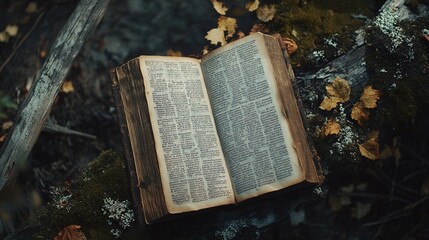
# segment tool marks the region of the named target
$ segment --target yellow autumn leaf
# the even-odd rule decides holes
[[[271,5],[263,5],[259,7],[256,11],[257,15],[257,18],[264,22],[267,22],[273,19],[276,12],[276,9],[274,4],[269,4]]]
[[[380,97],[381,94],[379,90],[373,89],[372,86],[366,86],[363,91],[362,96],[361,94],[360,100],[365,108],[376,108],[377,106],[376,102]]]
[[[226,42],[224,34],[224,31],[220,29],[216,28],[214,28],[207,32],[207,34],[205,37],[206,39],[210,41],[211,44],[216,45],[219,43],[220,43],[222,47],[224,44],[225,46]]]
[[[235,18],[226,17],[224,16],[220,16],[218,19],[218,29],[222,30],[227,32],[225,39],[227,39],[233,36],[236,30],[237,26],[237,22]]]
[[[371,160],[375,160],[380,158],[380,154],[379,150],[380,146],[378,142],[373,138],[369,138],[367,141],[361,144],[359,144],[359,150],[362,156],[363,156]]]
[[[289,38],[282,38],[283,42],[286,46],[286,50],[288,55],[290,56],[297,51],[298,47],[298,46],[294,40]]]
[[[62,88],[62,90],[61,91],[65,93],[69,93],[74,91],[74,87],[73,86],[72,81],[66,80],[63,85]]]
[[[353,107],[351,113],[351,118],[355,120],[359,123],[359,125],[363,126],[364,122],[366,122],[369,118],[370,113],[368,109],[364,107],[362,103],[361,102],[357,102]]]
[[[252,12],[258,9],[260,3],[259,0],[253,0],[255,1],[248,2],[246,5],[246,9],[251,12]]]
[[[329,111],[336,107],[337,105],[340,101],[338,98],[332,97],[334,98],[326,97],[325,95],[324,99],[320,105],[319,108],[323,110],[327,110]]]
[[[14,37],[17,35],[18,31],[18,25],[7,25],[4,31],[9,35],[9,36]]]
[[[329,135],[335,135],[339,134],[340,130],[340,126],[335,120],[331,119],[330,118],[323,126],[321,132],[322,137],[325,137]]]
[[[182,56],[182,55],[181,51],[175,51],[171,49],[168,49],[167,54],[167,56],[174,56],[178,57]]]
[[[224,15],[226,14],[226,12],[228,9],[223,2],[220,2],[216,0],[211,0],[212,3],[214,8],[219,14]]]

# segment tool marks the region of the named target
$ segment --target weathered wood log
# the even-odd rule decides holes
[[[302,73],[297,75],[297,79],[303,99],[308,99],[312,94],[305,94],[315,89],[324,89],[324,86],[328,81],[333,79],[337,76],[345,77],[349,82],[352,87],[363,87],[368,80],[368,76],[367,67],[365,61],[365,56],[367,48],[365,41],[365,33],[364,27],[356,31],[357,36],[356,37],[357,47],[348,51],[348,52],[331,61],[321,68],[311,73]],[[413,12],[405,5],[406,1],[404,0],[387,0],[378,12],[380,13],[391,10],[395,12],[398,16],[397,20],[400,21],[406,20],[411,21],[419,17],[424,17],[429,15],[429,7],[421,5],[420,14]]]
[[[83,44],[98,24],[104,14],[109,0],[81,0],[76,8],[62,29],[52,47],[49,55],[39,74],[36,78],[37,80],[32,87],[28,96],[21,106],[15,121],[14,126],[9,135],[0,152],[0,191],[2,190],[12,182],[16,174],[16,161],[25,161],[33,147],[38,137],[49,114],[54,101],[75,58],[79,52]]]

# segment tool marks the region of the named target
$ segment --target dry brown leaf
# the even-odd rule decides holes
[[[86,240],[86,238],[84,234],[81,229],[81,226],[77,225],[69,225],[61,230],[54,238],[54,240]]]
[[[268,33],[269,31],[269,30],[266,26],[265,24],[259,23],[255,23],[252,27],[252,28],[249,33],[249,34],[259,32],[264,33]]]
[[[38,7],[36,2],[30,2],[27,6],[25,11],[28,13],[33,13],[37,11]]]
[[[257,15],[257,18],[264,22],[267,22],[273,19],[276,12],[276,9],[274,4],[269,4],[271,5],[263,5],[259,7],[256,11]]]
[[[324,99],[320,105],[319,108],[323,110],[327,110],[329,111],[336,107],[337,105],[340,101],[338,98],[332,97],[334,98],[326,97],[325,95]]]
[[[366,86],[363,91],[362,96],[361,94],[360,100],[365,108],[376,108],[377,106],[376,102],[380,97],[381,94],[379,90],[373,89],[372,86]]]
[[[0,138],[0,142],[4,142],[6,140],[7,136],[7,134],[3,134],[5,135],[1,135]]]
[[[351,89],[348,83],[345,79],[338,77],[336,77],[333,81],[333,82],[329,84],[325,87],[327,91],[327,98],[326,96],[320,105],[320,109],[329,111],[331,110],[337,106],[337,103],[340,103],[348,101],[350,96],[350,91]]]
[[[3,130],[7,130],[11,128],[13,126],[13,122],[11,121],[6,121],[8,122],[4,122],[2,125]]]
[[[248,2],[246,5],[246,9],[251,12],[252,12],[258,9],[260,3],[259,0],[253,0],[255,1]]]
[[[236,30],[237,24],[237,22],[235,18],[226,17],[224,16],[220,16],[218,19],[218,29],[222,30],[227,32],[225,39],[227,39],[233,36]]]
[[[224,34],[224,31],[220,29],[216,28],[214,28],[207,32],[207,34],[205,37],[206,39],[210,41],[211,44],[216,45],[219,43],[220,43],[222,47],[224,44],[225,46],[226,42]]]
[[[74,87],[73,86],[72,81],[66,80],[63,85],[61,91],[65,93],[69,93],[74,91]]]
[[[331,119],[330,119],[323,125],[321,133],[322,137],[325,137],[329,135],[335,135],[339,134],[340,130],[340,126],[335,120]]]
[[[212,3],[214,8],[219,14],[224,15],[226,14],[226,12],[228,9],[223,2],[220,2],[216,0],[211,0]]]
[[[289,38],[283,38],[283,41],[286,46],[286,50],[289,56],[296,52],[298,48],[298,46],[294,40]]]
[[[167,56],[172,56],[181,57],[182,55],[181,51],[175,51],[171,49],[168,49],[167,54]]]
[[[351,114],[351,118],[355,120],[359,123],[359,125],[363,126],[364,122],[366,122],[369,118],[370,113],[368,109],[365,108],[361,102],[358,102],[353,106]]]
[[[362,144],[359,144],[359,150],[362,156],[363,156],[371,160],[375,160],[380,158],[380,154],[379,149],[380,146],[374,138],[369,138],[367,141]]]
[[[425,38],[428,42],[429,40],[429,35],[424,35]]]
[[[351,89],[349,84],[348,81],[342,78],[337,76],[333,81],[332,83],[327,85],[326,87],[327,93],[328,96],[332,98],[333,97],[339,98],[340,102],[344,102],[348,101],[350,97],[350,93]]]
[[[13,37],[17,35],[18,31],[18,25],[7,25],[5,29],[5,31],[9,36]]]

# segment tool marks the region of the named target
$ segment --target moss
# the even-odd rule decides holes
[[[380,106],[377,110],[377,119],[385,125],[396,128],[406,126],[415,119],[418,114],[428,107],[429,103],[429,82],[426,80],[429,79],[429,42],[421,36],[423,26],[429,25],[429,20],[420,20],[413,22],[404,22],[400,25],[405,36],[409,36],[409,40],[392,51],[389,45],[390,39],[376,28],[372,28],[368,29],[368,51],[365,58],[367,63],[369,76],[368,85],[372,85],[376,88],[382,91],[383,95],[380,101]]]
[[[371,15],[366,2],[362,0],[356,1],[329,1],[315,0],[310,2],[304,6],[300,7],[298,0],[283,0],[278,6],[278,10],[273,23],[269,24],[269,28],[280,32],[284,36],[292,37],[297,43],[299,47],[297,52],[291,57],[293,65],[301,65],[305,68],[315,68],[314,64],[319,65],[336,56],[343,53],[353,45],[354,41],[352,37],[355,30],[364,25],[364,21],[354,18],[351,14],[358,14]],[[318,50],[324,52],[324,59],[322,60],[312,58],[311,53]],[[325,42],[330,39],[335,42],[336,46],[330,45]]]
[[[130,199],[130,194],[129,179],[125,169],[124,160],[116,153],[112,151],[104,151],[98,158],[91,162],[85,172],[79,177],[69,186],[69,190],[72,196],[66,204],[62,208],[58,208],[56,202],[51,202],[41,209],[36,216],[35,223],[39,223],[43,226],[40,230],[34,237],[36,239],[51,239],[63,228],[68,225],[73,224],[81,225],[84,233],[90,239],[114,239],[110,232],[112,227],[107,224],[107,218],[102,214],[103,199],[107,197],[121,200]],[[127,229],[124,234],[130,234],[133,230]]]

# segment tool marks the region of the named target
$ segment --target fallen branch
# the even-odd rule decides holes
[[[27,97],[21,106],[15,121],[14,126],[11,130],[0,152],[0,192],[14,180],[16,173],[16,161],[26,161],[26,160],[36,141],[40,133],[49,114],[54,101],[75,58],[79,52],[83,44],[98,24],[107,8],[108,0],[81,0],[76,8],[62,29],[52,47],[49,55]]]

